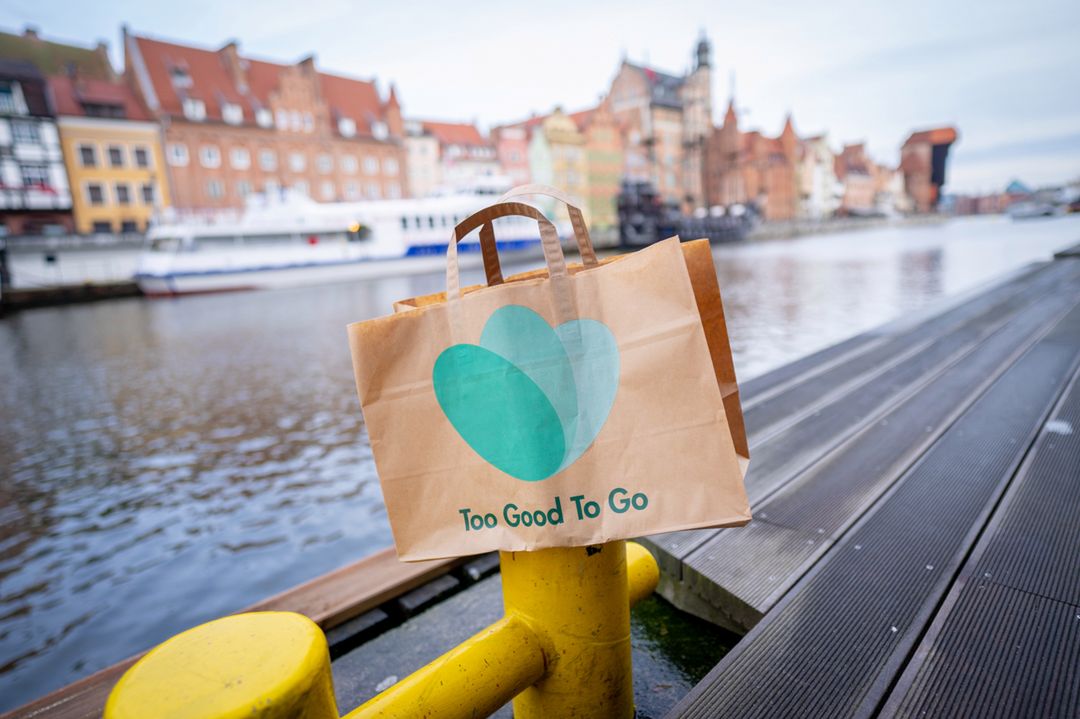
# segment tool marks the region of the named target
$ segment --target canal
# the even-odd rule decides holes
[[[16,313],[0,320],[0,710],[11,708],[159,642],[177,631],[252,603],[392,543],[351,375],[344,325],[386,312],[394,300],[441,289],[444,278],[435,274],[312,288],[158,300],[129,299]],[[739,377],[745,379],[881,323],[923,311],[1080,240],[1080,216],[1016,223],[1004,218],[984,218],[719,247],[716,257]]]

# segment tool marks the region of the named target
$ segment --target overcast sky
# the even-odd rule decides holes
[[[800,135],[827,132],[835,150],[844,142],[865,140],[878,161],[896,163],[899,146],[910,130],[946,123],[957,125],[961,138],[951,158],[949,191],[993,191],[1015,176],[1035,185],[1080,178],[1080,1],[997,2],[996,0],[814,3],[798,1],[724,3],[713,1],[530,2],[358,2],[346,0],[230,0],[226,2],[147,2],[143,0],[93,0],[79,3],[48,0],[6,0],[0,10],[0,27],[15,32],[32,23],[47,37],[90,44],[106,39],[120,64],[119,27],[124,21],[139,33],[216,48],[235,37],[246,54],[289,62],[314,52],[322,69],[378,80],[384,92],[390,81],[396,82],[406,115],[433,119],[476,120],[483,126],[515,120],[560,104],[571,111],[591,105],[608,86],[623,55],[675,73],[687,70],[698,33],[704,28],[713,43],[715,118],[722,119],[734,73],[741,126],[778,134],[788,110]]]

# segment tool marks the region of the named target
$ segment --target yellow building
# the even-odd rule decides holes
[[[586,222],[590,222],[589,189],[589,159],[585,152],[585,135],[578,130],[578,125],[558,106],[540,125],[540,129],[550,153],[551,171],[551,184],[569,193],[582,203],[581,210]],[[560,219],[566,218],[562,209],[556,214]]]
[[[152,121],[126,85],[118,81],[84,80],[67,76],[52,76],[49,80],[58,116],[59,133],[72,194],[76,232],[83,233],[143,232],[154,215],[170,203],[159,125]]]

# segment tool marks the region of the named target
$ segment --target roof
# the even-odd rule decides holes
[[[934,145],[951,144],[957,140],[958,134],[954,127],[940,127],[931,129],[913,132],[904,143],[905,145],[924,142]]]
[[[112,79],[115,75],[102,45],[97,48],[92,48],[40,39],[35,31],[28,30],[22,35],[0,32],[0,57],[10,60],[22,60],[32,63],[44,75],[63,74],[73,67],[84,77],[103,80]]]
[[[271,98],[279,91],[283,74],[309,62],[310,57],[294,65],[245,58],[235,53],[235,45],[230,44],[219,50],[209,50],[135,35],[134,40],[142,56],[163,113],[181,116],[183,97],[199,99],[205,103],[207,119],[222,120],[222,102],[237,103],[249,111],[245,113],[245,122],[253,123],[255,108],[271,107]],[[397,103],[393,90],[387,104],[381,102],[375,82],[316,71],[319,81],[319,92],[330,111],[335,127],[337,119],[346,118],[355,121],[357,136],[372,136],[372,123],[384,120],[386,105]],[[188,88],[175,88],[171,74],[177,68],[185,70],[192,81]]]
[[[432,121],[424,120],[420,122],[424,130],[432,135],[439,141],[440,145],[456,145],[476,147],[487,147],[491,144],[480,132],[474,123],[459,123]]]
[[[627,66],[643,75],[650,87],[652,104],[681,109],[683,105],[680,93],[685,78],[660,71],[650,67],[637,65],[626,61]]]
[[[152,119],[146,109],[127,85],[120,81],[108,81],[95,79],[73,78],[68,75],[56,75],[48,77],[48,83],[54,99],[56,114],[62,116],[86,116],[84,104],[108,105],[122,107],[124,119],[132,120],[147,120]]]
[[[579,130],[585,130],[589,125],[598,108],[595,107],[568,114],[569,116],[575,123]]]
[[[222,120],[222,102],[245,105],[250,109],[251,105],[235,86],[219,53],[194,47],[175,44],[144,37],[134,37],[145,64],[162,112],[172,115],[183,115],[183,100],[187,98],[202,100],[206,106],[207,119]],[[190,87],[177,89],[174,85],[171,75],[176,71],[184,71],[191,79]]]

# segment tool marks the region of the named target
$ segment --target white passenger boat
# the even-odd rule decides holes
[[[145,295],[155,296],[320,284],[370,277],[439,271],[445,267],[445,250],[453,226],[473,212],[493,202],[499,190],[479,188],[469,192],[427,198],[346,203],[321,203],[287,192],[273,198],[253,196],[242,213],[165,221],[150,228],[134,279]],[[500,253],[540,254],[536,222],[526,218],[510,217],[497,219],[495,233]],[[460,245],[462,266],[480,265],[479,243],[475,235]]]

